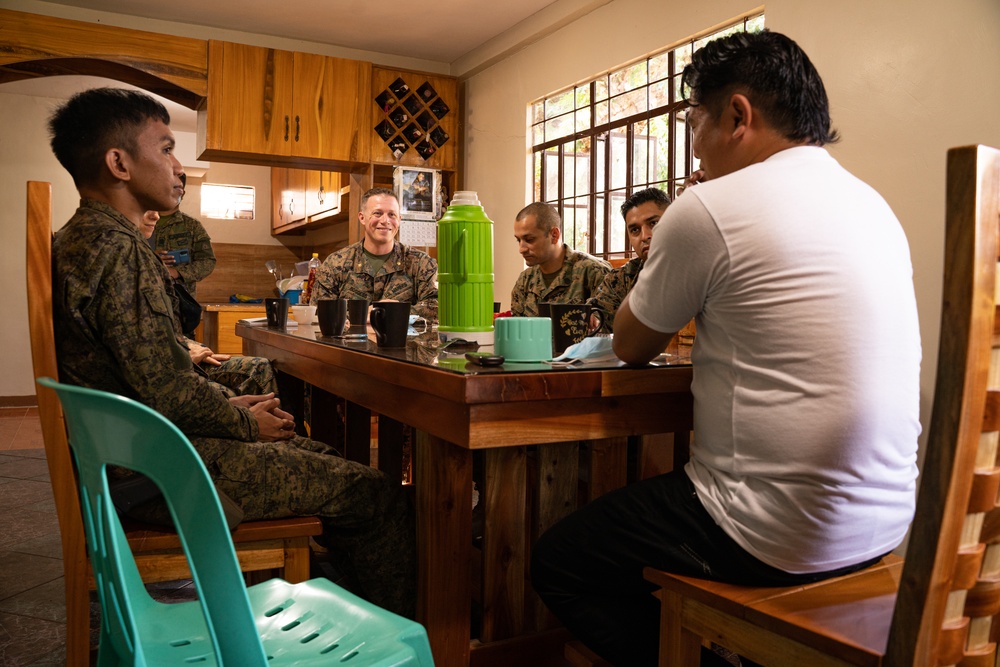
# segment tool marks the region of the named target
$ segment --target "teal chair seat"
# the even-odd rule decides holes
[[[204,465],[186,437],[164,417],[145,406],[124,397],[40,378],[37,382],[56,391],[65,411],[70,445],[78,470],[82,510],[89,552],[103,611],[98,666],[218,664],[239,667],[278,665],[406,666],[433,665],[426,633],[422,625],[384,610],[321,578],[293,585],[278,578],[246,588],[219,501]],[[197,601],[169,604],[152,599],[143,585],[108,490],[107,466],[123,466],[152,478],[162,491],[187,556],[198,595]]]

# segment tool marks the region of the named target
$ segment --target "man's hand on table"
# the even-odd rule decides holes
[[[230,403],[237,406],[249,408],[257,420],[259,429],[259,440],[266,442],[290,439],[295,433],[294,419],[292,415],[280,409],[280,400],[274,397],[273,392],[265,395],[248,395],[229,398]]]

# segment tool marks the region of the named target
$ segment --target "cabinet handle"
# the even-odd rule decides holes
[[[284,206],[279,204],[278,213],[279,220],[284,220],[285,218],[284,210]]]
[[[295,121],[296,125],[295,132],[295,142],[299,142],[300,128],[300,117],[296,114]]]
[[[294,216],[294,199],[291,199],[289,203],[289,213]]]
[[[325,196],[325,190],[322,184],[317,192],[317,196],[319,204],[324,204]]]
[[[287,142],[289,139],[289,116],[285,115],[284,119],[285,123],[284,140]]]

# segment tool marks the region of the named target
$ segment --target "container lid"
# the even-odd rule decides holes
[[[468,205],[480,206],[481,204],[478,198],[476,191],[456,191],[451,202],[451,206]]]

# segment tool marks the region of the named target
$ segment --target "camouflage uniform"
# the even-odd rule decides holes
[[[564,244],[565,257],[563,266],[547,288],[539,266],[528,267],[519,276],[512,291],[511,302],[511,312],[512,316],[531,317],[538,316],[538,304],[546,302],[565,303],[584,303],[599,287],[610,267],[607,262],[571,248]]]
[[[373,275],[364,253],[363,240],[333,253],[326,258],[318,271],[311,301],[314,305],[319,299],[367,299],[371,301],[390,299],[412,303],[411,312],[431,321],[436,321],[438,308],[437,262],[423,252],[395,241],[393,250],[377,274]]]
[[[609,272],[594,294],[587,302],[603,311],[605,328],[613,332],[614,317],[618,308],[635,283],[645,262],[637,257]]]
[[[192,297],[196,297],[196,288],[197,282],[207,277],[215,269],[216,261],[210,238],[200,221],[180,211],[161,217],[157,222],[153,235],[148,242],[155,251],[189,249],[191,262],[184,264],[179,264],[174,267],[180,275],[179,281],[183,284]]]
[[[247,519],[264,519],[303,515],[319,515],[332,544],[350,554],[363,593],[380,606],[413,616],[415,596],[414,528],[400,485],[373,468],[334,456],[327,445],[299,437],[284,442],[258,442],[258,423],[249,409],[233,406],[209,381],[195,372],[187,351],[179,343],[173,321],[166,271],[135,225],[107,204],[85,198],[71,220],[56,236],[53,246],[54,280],[54,319],[61,380],[135,398],[166,416],[189,437],[219,489],[241,505]]]

